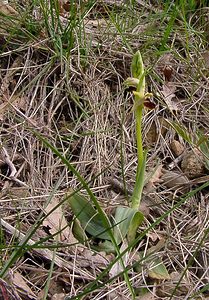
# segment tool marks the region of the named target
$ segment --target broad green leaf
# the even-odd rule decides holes
[[[131,242],[135,238],[136,232],[139,226],[143,221],[143,214],[137,210],[132,208],[126,207],[118,207],[115,214],[114,221],[115,225],[114,230],[114,236],[118,244],[125,238],[127,237],[128,241]]]
[[[73,229],[73,233],[75,237],[80,243],[85,244],[85,242],[88,238],[85,233],[85,232],[80,223],[78,219],[76,219],[74,220]]]
[[[92,205],[85,197],[80,195],[77,193],[75,194],[69,198],[69,203],[73,212],[75,216],[80,222],[81,225],[83,229],[94,237],[98,237],[98,238],[110,240],[110,236],[107,231],[109,229],[105,227],[100,216],[96,210]]]
[[[137,231],[139,227],[142,223],[144,219],[144,215],[141,213],[143,212],[137,211],[133,217],[129,226],[129,228],[127,236],[128,242],[131,243],[135,239]]]
[[[169,273],[168,272],[164,264],[160,258],[155,258],[149,271],[148,272],[148,276],[151,278],[161,280],[170,279]]]

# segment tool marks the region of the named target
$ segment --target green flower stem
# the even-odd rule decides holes
[[[143,154],[142,137],[142,119],[143,109],[143,105],[141,105],[137,107],[135,112],[136,124],[136,133],[137,149],[138,165],[141,166],[142,166],[144,156]]]
[[[143,104],[145,96],[145,82],[144,69],[142,66],[142,70],[143,72],[141,75],[135,96],[135,108],[136,130],[136,135],[137,151],[137,155],[138,163],[137,168],[136,179],[133,194],[131,198],[131,207],[138,210],[139,209],[141,200],[144,183],[144,177],[146,162],[146,152],[145,154],[143,150],[142,135],[142,120],[144,104]]]
[[[137,151],[137,155],[138,161],[136,179],[133,194],[131,198],[131,207],[138,210],[140,205],[143,187],[144,185],[144,176],[146,160],[146,152],[145,154],[143,150],[142,137],[142,122],[143,108],[143,104],[142,104],[137,107],[136,108],[135,112],[136,124],[136,131]],[[135,96],[135,101],[139,102],[139,99],[136,99],[140,96]]]

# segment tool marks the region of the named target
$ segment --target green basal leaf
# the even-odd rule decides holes
[[[127,207],[118,207],[116,210],[114,221],[115,225],[114,230],[114,236],[118,244],[127,237],[128,241],[129,242],[133,241],[134,237],[135,239],[136,232],[138,228],[143,221],[144,218],[142,213],[135,209]]]
[[[155,258],[149,271],[148,272],[148,276],[151,278],[161,280],[170,279],[170,276],[164,264],[160,258]]]
[[[73,229],[73,233],[75,237],[81,244],[85,244],[85,241],[89,238],[86,235],[84,230],[81,225],[78,219],[76,219],[74,220]]]
[[[131,243],[135,239],[137,231],[139,227],[142,223],[144,219],[144,215],[141,213],[143,212],[137,211],[133,217],[130,224],[129,230],[127,236],[128,242]]]
[[[85,197],[77,193],[75,194],[69,198],[69,203],[73,212],[75,216],[79,221],[83,229],[94,237],[98,237],[98,238],[110,240],[110,236],[107,231],[108,229],[103,224],[101,217],[92,205]]]

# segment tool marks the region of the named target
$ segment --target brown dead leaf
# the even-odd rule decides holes
[[[51,299],[52,300],[64,300],[66,296],[66,294],[62,293],[58,293],[60,294],[54,294]]]
[[[151,242],[155,242],[159,239],[159,235],[155,232],[149,232],[145,235],[153,241]]]
[[[62,206],[60,205],[53,211],[51,212],[54,208],[56,206],[59,204],[59,200],[55,197],[53,197],[50,202],[44,210],[46,214],[50,213],[46,218],[43,223],[43,225],[50,228],[50,230],[49,228],[51,234],[56,234],[57,232],[61,232],[55,236],[55,240],[56,239],[61,242],[65,241],[68,243],[76,243],[78,242],[73,235],[73,234],[67,222],[62,210]]]
[[[6,111],[11,110],[9,109],[14,109],[14,105],[16,108],[17,109],[22,111],[26,111],[27,109],[27,102],[28,102],[26,98],[18,96],[19,95],[13,95],[12,97],[8,97],[8,100],[6,96],[1,97],[4,98],[4,102],[0,104],[0,120],[3,120],[5,116]]]
[[[101,18],[98,18],[94,20],[88,19],[85,20],[85,24],[86,26],[90,26],[94,28],[103,27],[103,28],[107,25],[107,21],[105,19]]]
[[[155,300],[156,298],[154,294],[150,292],[147,292],[147,293],[141,296],[141,295],[135,299],[139,300]]]
[[[6,73],[3,79],[0,88],[0,119],[2,120],[4,119],[4,115],[7,110],[12,108],[13,105],[16,105],[17,108],[22,110],[26,110],[28,101],[25,97],[21,96],[17,93],[15,93],[15,90],[16,82],[14,79],[14,77],[19,70],[22,65],[22,57],[17,57],[9,68],[8,68]],[[11,87],[11,83],[14,82],[14,86],[12,89]]]
[[[170,280],[168,280],[162,283],[157,287],[156,292],[157,296],[160,297],[164,298],[165,297],[168,295],[172,294],[179,280],[181,279],[181,283],[177,290],[175,290],[175,295],[178,297],[185,295],[191,288],[191,286],[189,282],[185,278],[181,278],[181,274],[177,272],[172,272],[170,275]]]
[[[161,92],[164,98],[163,98],[165,102],[168,107],[168,108],[171,112],[176,111],[180,110],[179,109],[176,102],[173,100],[176,98],[175,91],[176,93],[176,88],[173,82],[165,82],[167,83],[163,84],[162,90]]]
[[[160,128],[160,132],[163,137],[165,137],[167,132],[168,132],[168,131],[170,127],[170,125],[165,118],[161,117],[159,118]]]
[[[27,294],[27,299],[32,299],[36,298],[36,296],[30,288],[27,283],[25,278],[17,271],[16,270],[13,274],[13,282],[14,286],[16,286],[20,294],[26,296]]]
[[[6,281],[4,281],[4,280],[0,278],[0,299],[3,300],[21,300],[21,299],[14,288],[14,286]]]
[[[172,190],[176,190],[187,189],[189,188],[188,184],[189,182],[188,178],[183,174],[178,172],[169,171],[165,170],[163,170],[163,174],[161,178],[163,182],[164,185],[168,188]]]
[[[112,267],[109,272],[109,276],[112,277],[116,276],[118,274],[123,271],[123,266],[122,266],[120,261],[117,261]],[[127,266],[130,254],[131,254],[130,251],[127,251],[121,258],[123,261],[125,267]],[[124,240],[120,248],[120,253],[124,251],[128,246],[128,245],[127,241]]]
[[[78,260],[77,258],[77,263],[78,261],[80,267],[88,267],[94,264],[98,267],[101,268],[106,268],[109,263],[110,262],[108,257],[105,252],[101,252],[96,254],[94,252],[87,248],[85,248],[80,254]]]
[[[163,73],[166,81],[170,81],[172,77],[173,71],[173,70],[172,66],[168,65],[166,65],[163,70]]]
[[[151,144],[156,143],[158,141],[159,135],[160,135],[164,137],[168,131],[170,126],[167,121],[163,117],[159,117],[158,120],[158,125],[154,120],[151,125],[147,131],[145,137],[146,144],[150,145]]]

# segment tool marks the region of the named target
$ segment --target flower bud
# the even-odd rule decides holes
[[[135,78],[141,79],[139,78],[143,75],[144,71],[144,67],[142,57],[140,51],[138,50],[134,55],[132,61],[131,69],[132,73],[132,76]]]

